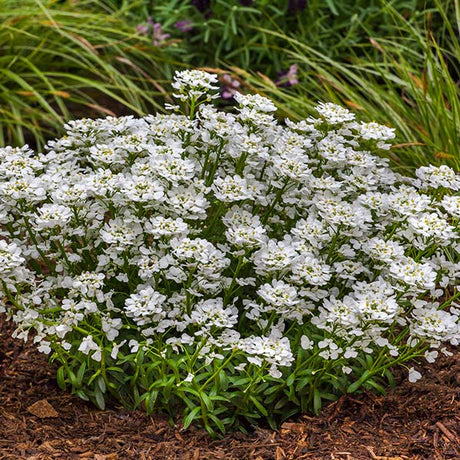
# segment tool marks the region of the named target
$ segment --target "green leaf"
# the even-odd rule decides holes
[[[94,380],[100,375],[101,371],[101,369],[98,369],[90,378],[87,383],[88,386],[91,385]]]
[[[239,377],[237,378],[229,378],[229,379],[233,386],[240,386],[248,384],[250,382],[250,378],[246,377]]]
[[[225,427],[223,423],[218,417],[213,414],[208,414],[208,418],[214,422],[214,423],[223,434],[226,432]]]
[[[200,397],[201,395],[201,398],[205,404],[208,411],[212,412],[214,408],[213,402],[212,401],[208,395],[204,392],[201,392]]]
[[[365,385],[368,385],[378,391],[380,394],[385,395],[386,393],[386,391],[384,387],[376,382],[372,379],[370,379],[365,382]]]
[[[60,366],[58,370],[56,375],[59,388],[63,390],[66,390],[65,375],[65,370],[64,366]]]
[[[250,398],[250,399],[254,404],[261,414],[265,416],[268,416],[268,413],[266,409],[257,399],[257,398],[251,395]]]
[[[289,388],[294,383],[296,378],[296,374],[292,372],[286,380],[286,384]]]
[[[197,416],[199,413],[201,409],[201,407],[197,406],[189,413],[185,416],[183,421],[184,429],[187,429],[191,424],[196,417],[197,419]]]
[[[322,405],[322,401],[320,392],[316,389],[314,391],[313,406],[315,414],[318,415],[321,409]]]
[[[153,412],[157,398],[158,398],[159,392],[154,390],[147,394],[146,398],[145,399],[145,406],[147,413],[147,414],[151,414]]]
[[[347,389],[347,393],[351,393],[355,392],[358,388],[360,388],[362,384],[363,384],[370,374],[369,371],[365,371],[360,378],[360,379],[349,385]]]
[[[393,375],[389,369],[386,369],[384,373],[384,374],[388,381],[389,385],[393,388],[395,385],[395,379]]]
[[[334,0],[326,0],[326,2],[330,10],[334,15],[338,16],[339,14],[339,13],[334,3]]]
[[[229,388],[228,387],[229,380],[227,376],[227,375],[224,370],[221,370],[218,375],[218,379],[220,386],[224,392],[225,391]]]
[[[123,373],[125,372],[122,368],[118,367],[111,366],[113,367],[108,367],[107,366],[106,371],[110,371],[114,372]]]
[[[77,381],[79,386],[81,386],[83,381],[84,376],[86,369],[86,361],[83,361],[78,370],[77,375]]]
[[[79,388],[80,386],[78,383],[77,377],[76,376],[74,372],[68,368],[67,371],[71,385],[75,388]]]
[[[184,392],[186,392],[194,395],[198,397],[197,398],[201,399],[201,396],[199,392],[195,389],[190,387],[184,386],[182,386],[181,390]]]
[[[99,389],[102,393],[105,393],[106,391],[106,383],[103,376],[101,374],[96,381],[96,384]]]
[[[100,388],[96,388],[94,392],[94,398],[96,406],[100,409],[103,410],[105,409],[105,399],[103,393],[98,389]]]
[[[77,390],[75,393],[78,397],[86,401],[89,401],[90,399],[88,395],[82,390]]]

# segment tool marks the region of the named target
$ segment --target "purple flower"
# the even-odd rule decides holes
[[[193,24],[190,20],[186,19],[183,20],[178,22],[177,21],[174,25],[174,27],[178,29],[184,33],[191,32],[189,31],[193,30]]]
[[[240,82],[238,80],[232,79],[230,75],[229,74],[225,74],[221,77],[221,81],[223,84],[222,91],[221,95],[223,99],[231,99],[235,96],[234,95],[238,90],[240,86]]]
[[[136,28],[138,32],[142,34],[147,36],[151,34],[153,40],[153,44],[156,46],[162,45],[160,44],[170,37],[170,35],[166,33],[163,33],[162,27],[160,23],[154,23],[152,17],[148,17],[147,21],[147,25],[143,24],[139,24]]]
[[[143,35],[148,35],[149,29],[149,27],[145,25],[139,24],[136,28],[139,33]]]
[[[286,87],[293,86],[297,84],[298,84],[298,78],[297,74],[298,70],[298,65],[294,64],[290,66],[290,68],[286,71],[284,71],[280,72],[278,77],[275,83],[278,87]]]
[[[163,33],[162,27],[160,23],[154,23],[153,26],[153,31],[152,35],[154,46],[158,46],[163,42],[170,37],[170,34]]]

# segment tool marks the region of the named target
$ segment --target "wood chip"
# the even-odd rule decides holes
[[[28,412],[40,418],[53,418],[60,417],[58,413],[53,407],[45,398],[36,402],[27,408]]]
[[[119,458],[117,454],[116,453],[113,453],[109,454],[97,454],[94,456],[94,460],[118,460]]]

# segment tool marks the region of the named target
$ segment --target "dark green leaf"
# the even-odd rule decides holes
[[[187,429],[193,421],[198,415],[201,409],[199,406],[197,406],[189,413],[184,417],[183,424],[185,429]]]

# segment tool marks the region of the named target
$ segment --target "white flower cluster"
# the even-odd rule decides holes
[[[0,308],[11,312],[23,337],[34,327],[42,349],[50,352],[50,344],[86,354],[100,362],[102,350],[108,346],[114,356],[134,345],[160,343],[180,353],[182,347],[209,343],[199,354],[208,360],[233,352],[245,355],[250,364],[269,367],[272,376],[280,377],[284,366],[291,366],[300,348],[328,360],[352,361],[359,353],[369,354],[386,347],[392,356],[398,355],[398,347],[423,341],[436,348],[443,342],[459,343],[458,311],[435,299],[457,294],[460,267],[458,257],[460,198],[446,189],[459,190],[460,177],[447,167],[419,169],[415,180],[391,172],[387,161],[373,154],[395,135],[392,129],[372,123],[357,123],[352,112],[333,104],[318,105],[319,118],[281,124],[273,118],[274,104],[263,97],[237,94],[238,108],[235,113],[224,113],[200,103],[194,118],[179,114],[72,121],[64,137],[48,143],[46,153],[35,154],[27,148],[0,148],[0,268],[4,303]],[[179,72],[173,85],[180,99],[206,97],[215,87],[217,77],[198,71]],[[401,330],[410,330],[410,341],[393,345]],[[426,189],[444,187],[438,195],[428,195]]]

